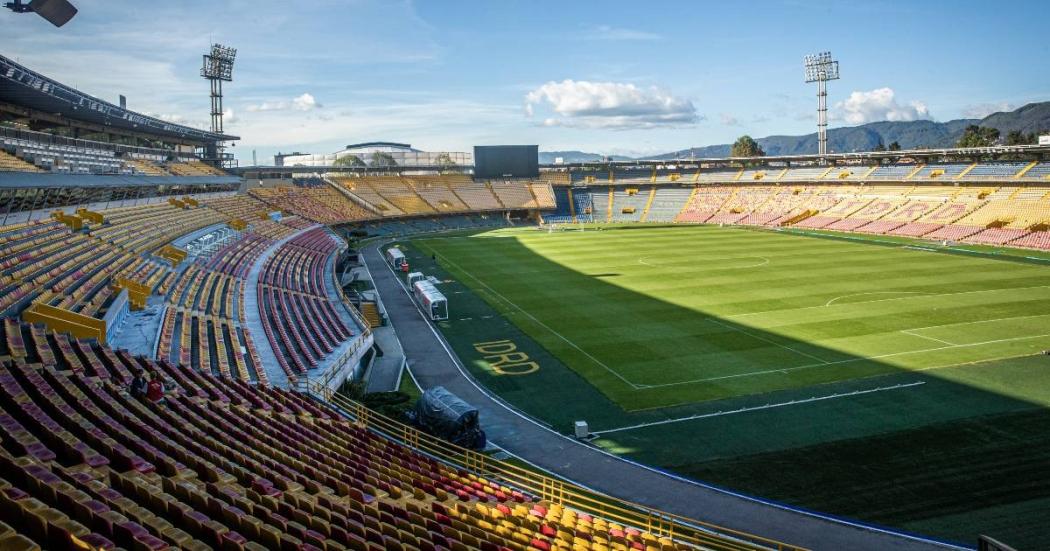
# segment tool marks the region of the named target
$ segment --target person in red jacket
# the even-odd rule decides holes
[[[158,372],[154,372],[151,377],[147,387],[146,396],[147,400],[155,404],[162,403],[164,399],[166,390],[162,374]]]

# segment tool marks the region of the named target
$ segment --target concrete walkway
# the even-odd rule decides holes
[[[817,550],[907,550],[960,549],[954,546],[809,513],[743,496],[664,473],[607,453],[554,432],[503,402],[476,383],[434,327],[424,318],[405,288],[389,267],[375,244],[363,250],[363,256],[370,269],[376,289],[383,296],[388,316],[400,339],[414,376],[424,389],[441,385],[480,410],[482,424],[491,440],[510,453],[586,487],[623,499],[683,516]]]
[[[109,335],[109,346],[114,349],[125,349],[134,355],[141,355],[151,358],[155,356],[159,334],[166,309],[166,305],[164,297],[152,295],[147,300],[147,308],[137,311],[130,311],[117,329]]]
[[[184,235],[172,241],[172,245],[176,247],[183,248],[188,244],[206,235],[227,227],[227,223],[219,223],[210,225],[190,233]]]
[[[373,328],[373,333],[376,345],[383,353],[382,357],[377,355],[367,375],[366,392],[384,392],[397,390],[402,376],[402,370],[406,363],[406,357],[392,320],[388,319],[388,325]],[[385,313],[386,309],[382,298],[377,290],[364,292],[373,295],[380,313]],[[372,281],[372,276],[368,266],[364,265],[361,270],[362,275],[358,277]]]
[[[383,351],[383,356],[376,356],[368,372],[365,391],[369,393],[374,392],[390,392],[398,389],[402,375],[402,368],[405,364],[405,357],[393,327],[387,326],[378,328],[373,330],[374,341],[378,348]]]

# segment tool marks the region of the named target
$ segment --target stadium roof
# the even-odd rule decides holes
[[[378,147],[389,147],[407,149],[411,149],[411,145],[409,144],[393,142],[376,141],[372,142],[366,142],[347,145],[345,149],[349,150],[354,149],[358,149]]]
[[[0,54],[0,100],[46,113],[60,115],[69,119],[95,123],[122,129],[199,143],[210,143],[240,139],[235,136],[211,132],[187,126],[175,124],[125,109],[81,92],[31,70]]]
[[[181,176],[112,175],[41,173],[33,173],[6,171],[0,171],[0,189],[65,188],[127,187],[132,186],[156,186],[161,185],[170,186],[217,185],[240,184],[241,177],[227,175]]]

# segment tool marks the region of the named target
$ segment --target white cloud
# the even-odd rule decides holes
[[[626,83],[575,81],[567,79],[561,82],[551,81],[528,93],[525,98],[525,108],[527,116],[532,117],[538,107],[546,107],[559,117],[546,117],[543,121],[543,126],[625,129],[692,125],[701,120],[690,100],[673,96],[668,90],[657,87],[642,88]]]
[[[729,126],[739,126],[739,120],[735,117],[728,113],[720,113],[720,121],[722,125]]]
[[[289,101],[285,100],[263,102],[259,104],[247,105],[246,110],[250,112],[275,111],[285,111],[289,110],[298,111],[309,111],[323,107],[310,93],[304,93]]]
[[[292,109],[300,111],[308,111],[317,108],[322,107],[310,93],[304,93],[292,100]]]
[[[202,129],[206,129],[210,128],[210,122],[202,119],[190,119],[179,114],[173,113],[157,113],[148,111],[144,111],[143,114],[171,123]]]
[[[879,121],[910,121],[926,119],[932,119],[926,104],[920,101],[912,101],[905,105],[900,104],[896,101],[894,89],[888,87],[884,87],[868,91],[853,91],[845,101],[835,104],[834,118],[855,125]]]
[[[1001,102],[997,103],[987,103],[973,104],[963,107],[962,114],[965,118],[982,119],[996,112],[1006,112],[1015,110],[1017,106],[1008,102]]]
[[[617,28],[607,25],[599,25],[589,29],[582,34],[584,38],[590,40],[632,41],[651,41],[660,40],[664,37],[655,33],[634,29]]]

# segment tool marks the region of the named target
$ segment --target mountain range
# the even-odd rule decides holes
[[[982,119],[960,119],[943,122],[926,120],[910,121],[881,121],[850,127],[828,129],[828,150],[834,152],[872,151],[880,144],[887,145],[895,141],[899,143],[903,149],[951,147],[956,143],[966,127],[974,124],[984,127],[997,128],[1004,138],[1009,131],[1017,130],[1026,133],[1050,130],[1050,102],[1030,103],[1011,112],[996,112]],[[815,153],[817,149],[817,134],[813,133],[800,136],[786,136],[776,135],[755,139],[768,155],[791,155]],[[719,144],[686,149],[643,158],[654,160],[684,158],[702,158],[725,157],[729,155],[731,144]],[[564,163],[598,161],[602,159],[601,154],[578,151],[540,152],[540,164],[552,164],[556,157],[561,157]],[[612,160],[631,160],[630,158],[613,156]]]

